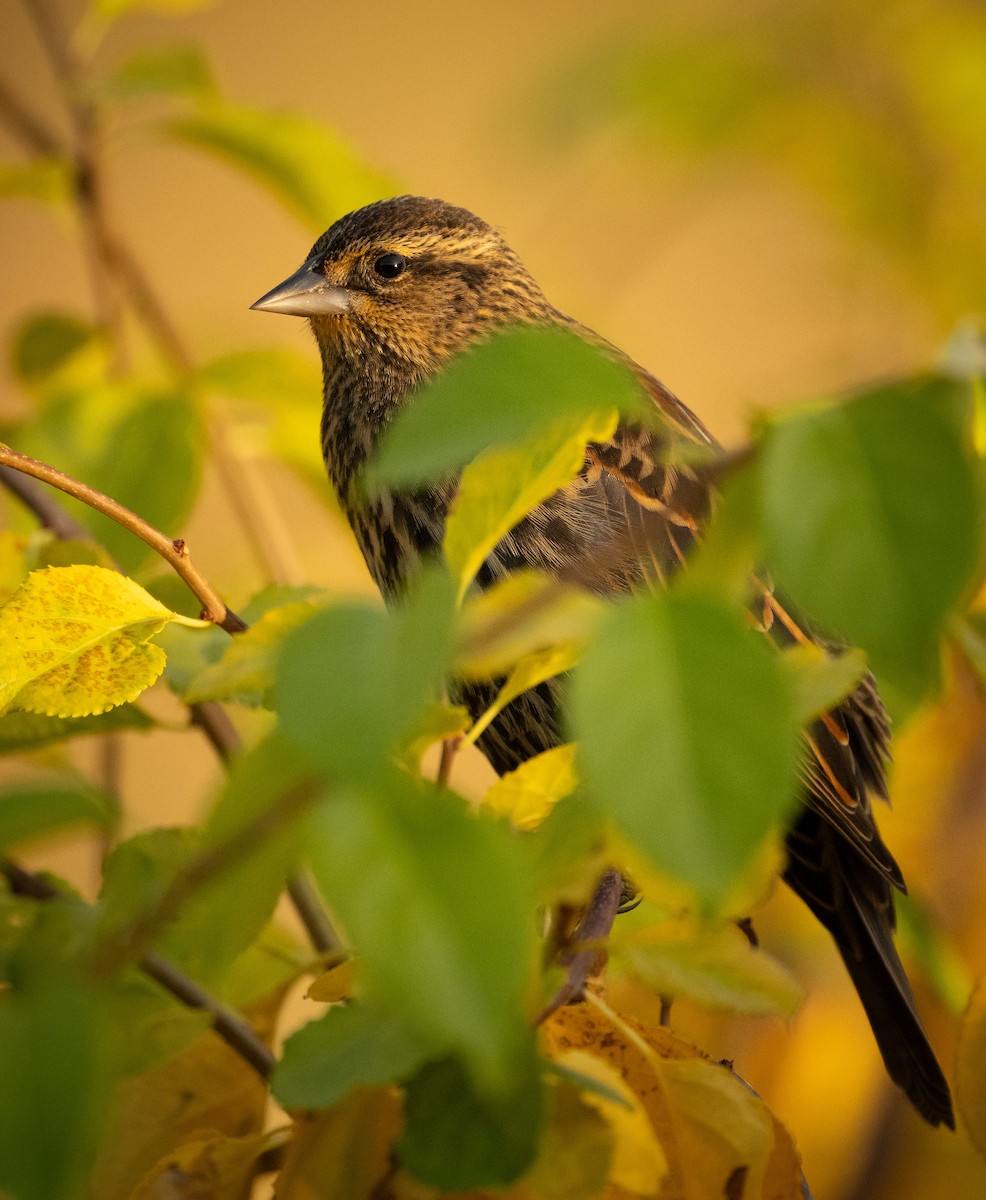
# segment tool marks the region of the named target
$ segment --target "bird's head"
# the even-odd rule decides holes
[[[551,319],[553,311],[519,259],[495,229],[469,211],[438,200],[404,196],[378,201],[343,217],[318,239],[302,267],[251,307],[309,318],[328,371],[344,362],[392,389],[398,380],[402,391],[433,374],[455,353],[483,337],[494,328],[515,321]]]

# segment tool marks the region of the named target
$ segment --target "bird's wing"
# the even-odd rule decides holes
[[[635,424],[622,424],[608,442],[587,447],[586,484],[603,489],[611,510],[622,508],[634,555],[648,580],[661,582],[684,561],[710,510],[714,499],[707,474],[688,462],[693,455],[680,455],[680,447],[696,443],[714,449],[717,444],[699,420],[672,392],[634,365],[661,418],[656,428]],[[885,882],[902,891],[904,887],[900,869],[880,837],[872,811],[870,795],[886,798],[885,766],[889,757],[890,725],[872,677],[868,673],[849,697],[805,731],[805,749],[801,769],[805,803],[833,828]],[[755,578],[753,585],[763,611],[765,632],[780,646],[809,641],[834,649],[812,635],[790,606],[782,603],[770,586]]]

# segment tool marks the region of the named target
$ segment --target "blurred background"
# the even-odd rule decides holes
[[[501,229],[556,304],[627,350],[694,408],[724,442],[737,443],[756,412],[931,367],[956,328],[986,311],[986,12],[979,1],[746,0],[500,1],[495,7],[426,0],[339,4],[109,0],[95,9],[125,13],[96,44],[96,21],[76,2],[45,5],[104,71],[152,49],[188,42],[205,52],[222,96],[258,108],[290,111],[327,124],[366,171],[340,169],[337,195],[326,198],[322,226],[373,196],[408,191],[464,204]],[[823,932],[780,890],[756,921],[764,942],[804,980],[810,997],[792,1026],[682,1012],[681,1024],[705,1049],[731,1058],[795,1135],[816,1198],[984,1195],[986,1170],[962,1134],[932,1133],[891,1093],[852,990]],[[195,361],[280,344],[312,361],[310,408],[299,425],[316,457],[319,400],[314,347],[303,322],[247,312],[250,303],[301,264],[319,229],[221,161],[169,136],[162,122],[180,112],[181,99],[150,95],[105,129],[107,201]],[[919,997],[948,1073],[954,1048],[954,1008],[986,964],[986,746],[983,702],[970,681],[953,673],[942,705],[918,715],[897,744],[893,810],[880,821],[917,898],[906,944],[919,953],[922,912],[937,918],[943,937],[922,959],[938,971],[931,984],[914,969]],[[292,578],[365,594],[373,588],[316,472],[292,469],[270,456],[262,422],[240,421],[235,436],[248,456]],[[87,268],[70,215],[15,196],[3,202],[0,324],[9,334],[34,310],[93,313]],[[126,829],[192,820],[208,797],[216,771],[206,747],[197,755],[178,734],[125,735],[118,770],[128,802]],[[232,515],[224,487],[210,469],[185,534],[199,566],[235,607],[267,579]],[[2,0],[2,78],[55,128],[66,128],[58,86],[21,0]],[[30,412],[30,398],[6,374],[0,380],[0,416],[9,421]],[[163,771],[181,745],[189,787],[176,798]],[[64,870],[91,887],[84,852],[67,845]],[[3,161],[23,160],[24,144],[0,121]],[[463,787],[480,787],[482,767],[471,763]],[[642,1012],[648,1002],[628,989],[621,1002]],[[135,351],[139,365],[154,373],[147,346]]]

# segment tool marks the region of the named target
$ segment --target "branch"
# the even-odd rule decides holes
[[[0,465],[7,465],[54,486],[114,520],[140,538],[168,562],[189,587],[203,605],[203,618],[212,621],[231,633],[243,632],[248,626],[226,606],[218,594],[192,563],[184,541],[171,539],[133,512],[113,499],[51,466],[0,445]]]
[[[584,949],[573,949],[568,956],[566,978],[548,1005],[538,1017],[536,1023],[540,1024],[559,1008],[583,998],[587,979],[592,974],[600,955],[601,946],[611,931],[620,902],[624,883],[619,872],[612,868],[605,871],[596,887],[585,914],[578,928],[574,947],[584,946]]]
[[[155,953],[146,953],[138,959],[137,966],[183,1004],[210,1014],[214,1031],[246,1062],[264,1079],[268,1078],[275,1062],[273,1054],[241,1016],[208,993],[169,962]],[[0,861],[0,872],[7,880],[12,893],[43,901],[67,898],[49,881],[24,869],[13,861]]]
[[[43,157],[63,156],[67,151],[61,140],[38,116],[29,109],[4,80],[0,78],[0,119],[14,136],[18,137],[27,149]]]
[[[93,956],[94,969],[99,974],[112,973],[128,959],[133,958],[169,923],[174,919],[191,896],[273,837],[304,812],[321,794],[317,781],[307,777],[271,805],[237,828],[224,840],[198,854],[180,869],[156,901],[135,917],[131,924],[104,941]]]
[[[42,527],[49,529],[60,539],[94,541],[91,533],[71,516],[33,479],[12,466],[0,465],[0,482],[36,516]]]

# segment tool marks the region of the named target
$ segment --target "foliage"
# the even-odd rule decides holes
[[[734,927],[768,889],[797,790],[799,730],[842,698],[871,666],[903,720],[939,693],[943,655],[986,683],[982,599],[983,380],[951,358],[941,373],[833,398],[755,424],[744,452],[725,464],[719,505],[694,559],[663,592],[613,602],[531,572],[479,593],[472,582],[487,551],[532,507],[579,472],[587,442],[608,437],[619,414],[646,420],[635,378],[577,337],[544,331],[509,331],[457,363],[393,425],[366,482],[412,485],[462,472],[441,561],[429,564],[399,606],[335,599],[310,588],[268,588],[241,608],[250,629],[231,638],[213,621],[184,617],[150,544],[76,497],[60,541],[34,530],[4,534],[0,588],[0,749],[15,765],[0,798],[0,846],[11,855],[79,826],[104,850],[99,894],[86,903],[65,884],[5,860],[0,914],[0,1192],[17,1200],[136,1199],[162,1194],[246,1197],[257,1174],[277,1168],[279,1198],[501,1193],[516,1200],[637,1196],[801,1197],[801,1167],[790,1135],[740,1077],[664,1027],[615,1010],[595,983],[586,1002],[538,1020],[561,982],[555,953],[606,865],[627,866],[647,897],[612,933],[610,974],[653,999],[672,995],[735,1014],[791,1016],[802,994],[791,974]],[[118,371],[125,330],[112,313],[45,312],[15,329],[10,363],[33,411],[4,432],[9,443],[109,495],[170,536],[185,525],[204,473],[204,429],[222,452],[225,421],[259,410],[269,416],[272,446],[307,479],[318,463],[295,418],[319,393],[310,365],[282,351],[233,350],[198,365],[174,337],[121,239],[103,261],[158,354],[160,377]],[[152,128],[240,167],[313,228],[388,188],[333,132],[303,117],[254,110],[223,98],[202,55],[187,45],[140,53],[104,73],[71,80],[76,115],[120,116],[154,96],[175,110]],[[173,729],[176,704],[188,743],[204,728],[230,768],[199,825],[122,835],[118,797],[66,765],[76,739]],[[564,674],[570,743],[524,763],[473,804],[421,760],[440,743],[448,760],[520,691]],[[859,649],[777,648],[752,627],[764,602],[764,561],[822,631]],[[761,112],[764,64],[737,46],[715,80],[729,92],[693,112],[695,127],[724,111],[746,126]],[[84,200],[67,151],[4,167],[5,191],[63,205]],[[957,1085],[962,1112],[984,1144],[982,985],[963,1029]],[[273,1054],[273,1031],[289,987],[304,974],[316,976],[305,1023]],[[497,682],[499,697],[476,723],[444,700],[449,678]],[[292,895],[316,948],[308,950],[273,921],[282,892]],[[85,18],[92,39],[139,2],[103,0]],[[284,1121],[265,1133],[268,1082]],[[242,734],[230,734],[217,703],[230,704]],[[167,786],[185,786],[180,753]]]

